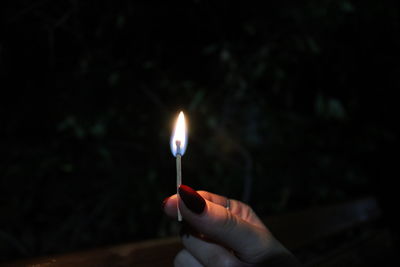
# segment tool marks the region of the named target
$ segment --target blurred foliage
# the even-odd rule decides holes
[[[183,3],[157,3],[130,1],[107,2],[27,0],[1,3],[2,34],[0,38],[1,108],[0,132],[2,137],[0,169],[0,260],[43,255],[170,235],[176,232],[177,224],[166,219],[159,207],[162,199],[175,191],[175,163],[168,144],[174,117],[181,108],[186,111],[190,126],[189,147],[183,159],[183,180],[190,186],[245,200],[260,214],[266,215],[349,199],[367,194],[382,194],[386,188],[379,181],[392,170],[387,153],[398,140],[395,113],[397,102],[390,91],[399,88],[398,74],[399,16],[396,4],[389,1],[303,1],[292,3],[286,1],[239,4],[223,1],[187,1]]]

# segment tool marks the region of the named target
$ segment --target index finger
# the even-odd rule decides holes
[[[230,199],[230,204],[229,211],[233,214],[250,223],[256,226],[261,228],[265,228],[265,225],[263,223],[254,212],[248,205],[237,200]],[[206,191],[201,190],[196,192],[207,200],[211,202],[226,208],[228,198],[223,196]],[[173,218],[177,218],[177,195],[175,194],[168,198],[168,199],[165,203],[164,210],[168,216]]]

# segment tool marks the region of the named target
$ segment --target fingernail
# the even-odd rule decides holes
[[[164,208],[170,197],[166,197],[163,201],[161,207],[163,211],[164,209]]]
[[[206,203],[205,201],[196,191],[189,187],[185,185],[181,185],[179,188],[179,195],[188,209],[197,214],[201,214],[204,210]]]

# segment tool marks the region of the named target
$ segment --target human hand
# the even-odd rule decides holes
[[[273,236],[250,207],[242,202],[235,200],[229,200],[229,210],[226,206],[228,199],[225,197],[204,191],[195,191],[190,187],[183,185],[179,188],[179,200],[176,194],[164,200],[164,211],[168,216],[177,219],[177,202],[178,200],[180,209],[185,225],[189,225],[191,231],[182,236],[182,241],[184,249],[179,252],[175,259],[174,266],[196,267],[205,266],[209,267],[218,266],[299,266],[297,259],[277,240]]]

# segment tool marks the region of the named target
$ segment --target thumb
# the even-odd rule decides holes
[[[249,263],[255,263],[270,254],[274,254],[278,244],[281,244],[275,240],[268,230],[264,228],[258,227],[245,221],[222,206],[214,203],[203,198],[193,189],[182,184],[179,188],[179,194],[180,198],[179,203],[181,213],[185,221],[197,230],[212,239],[234,250],[236,255],[243,261]]]

